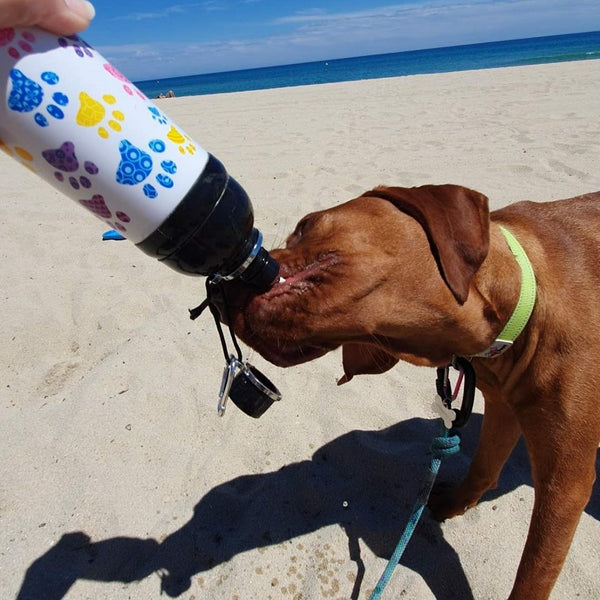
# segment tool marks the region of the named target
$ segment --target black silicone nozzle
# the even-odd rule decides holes
[[[259,290],[268,290],[278,277],[279,273],[279,265],[265,249],[261,247],[255,259],[249,266],[240,276],[241,279]]]
[[[141,250],[180,272],[192,275],[215,276],[226,279],[239,277],[254,287],[267,290],[278,275],[279,267],[265,249],[260,246],[261,237],[259,231],[253,227],[253,209],[249,198],[243,189],[226,171],[223,165],[210,154],[209,159],[202,173],[169,217],[149,236],[137,245]]]

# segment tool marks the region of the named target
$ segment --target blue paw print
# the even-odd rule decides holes
[[[151,155],[125,139],[120,142],[119,149],[121,160],[116,173],[116,181],[123,185],[137,185],[145,181],[152,173],[154,165]],[[177,171],[177,166],[175,162],[170,160],[164,160],[159,163],[163,172],[157,174],[155,180],[161,186],[168,189],[174,187],[174,182],[170,175],[174,175]],[[167,145],[161,140],[156,139],[149,143],[150,150],[157,154],[163,153]],[[153,184],[147,182],[143,187],[143,194],[150,199],[156,198],[159,192]]]
[[[26,113],[35,111],[42,105],[45,96],[43,87],[35,81],[29,78],[19,69],[13,68],[10,73],[12,88],[9,95],[8,104],[9,109],[17,112]],[[56,119],[63,119],[65,115],[61,107],[67,106],[69,102],[69,97],[60,92],[54,92],[51,97],[53,104],[51,103],[46,106],[46,110],[49,115]],[[46,71],[41,74],[40,79],[49,86],[53,86],[59,84],[59,76],[55,73],[51,71]],[[42,127],[49,126],[48,118],[40,111],[34,113],[34,119],[37,124]]]
[[[152,118],[157,121],[162,125],[166,124],[168,120],[166,116],[159,111],[156,107],[148,107],[148,109],[152,115]]]

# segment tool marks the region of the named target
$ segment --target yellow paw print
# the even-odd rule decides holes
[[[194,146],[190,137],[181,133],[173,126],[171,126],[170,130],[167,134],[167,138],[171,141],[179,146],[179,152],[182,154],[188,153],[192,155],[196,152],[196,147]]]
[[[12,152],[8,146],[0,139],[0,150],[1,150],[7,154],[7,155],[12,156]]]
[[[31,164],[34,159],[33,155],[26,150],[18,146],[14,146],[14,152],[0,139],[0,149],[10,156],[19,159],[22,164],[29,169],[35,173],[35,170]]]
[[[107,108],[99,101],[93,98],[84,92],[79,93],[80,106],[76,118],[77,124],[86,127],[93,127],[102,123],[107,115]],[[124,114],[118,110],[112,110],[109,115],[106,124],[112,130],[118,132],[122,130],[122,123],[125,118]],[[116,98],[111,95],[107,94],[102,96],[102,101],[110,108],[116,104]],[[101,138],[108,139],[110,132],[105,126],[98,127],[98,133]]]

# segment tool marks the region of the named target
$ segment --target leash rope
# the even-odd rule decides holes
[[[420,489],[410,517],[391,557],[375,588],[368,600],[379,600],[383,592],[390,581],[396,567],[399,563],[420,519],[429,498],[443,459],[460,451],[460,435],[452,435],[441,418],[440,434],[432,439],[430,448],[431,452],[431,460]],[[454,410],[455,414],[453,425],[460,426],[464,425],[469,418],[472,408],[475,385],[475,377],[472,367],[468,361],[457,357],[452,364],[460,373],[453,393],[448,378],[448,368],[439,369],[436,384],[437,389],[448,408],[457,397],[464,378],[465,388],[461,410]]]
[[[414,532],[426,505],[443,459],[460,451],[460,437],[456,435],[449,436],[449,431],[442,422],[440,435],[433,438],[431,445],[432,458],[419,492],[418,496],[407,524],[397,545],[369,600],[378,600],[391,579],[394,571],[400,560]]]

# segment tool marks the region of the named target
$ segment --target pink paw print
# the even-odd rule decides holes
[[[35,35],[31,32],[26,30],[17,35],[16,31],[12,28],[6,28],[4,29],[0,29],[0,47],[7,47],[7,51],[8,55],[15,59],[19,58],[24,54],[30,53],[34,50],[32,45],[36,40]]]
[[[123,83],[123,88],[126,93],[131,96],[137,94],[141,99],[145,100],[149,99],[145,95],[132,84],[127,77],[125,77],[116,67],[106,62],[103,66],[106,71],[114,77]]]
[[[106,204],[104,196],[96,194],[89,199],[79,199],[80,204],[89,210],[97,216],[105,220],[107,224],[115,229],[124,233],[127,231],[126,226],[132,219],[125,213],[121,211],[116,211],[115,215],[116,219],[111,220],[113,216],[111,211]]]

